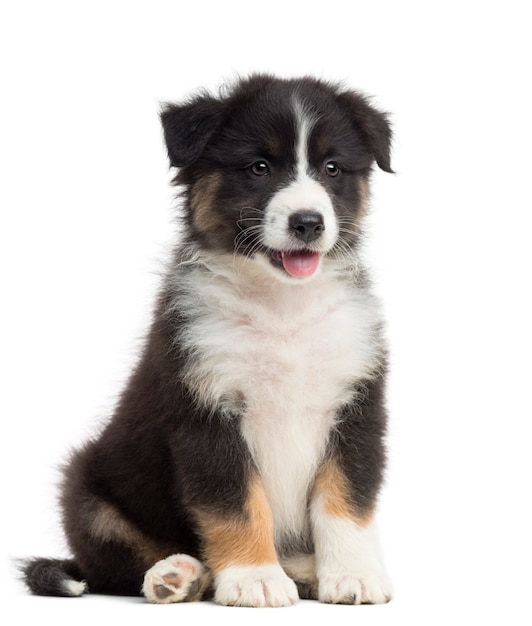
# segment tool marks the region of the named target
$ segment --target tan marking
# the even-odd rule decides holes
[[[357,213],[357,222],[359,222],[365,217],[368,212],[370,204],[370,189],[369,182],[368,178],[362,175],[359,179],[358,183],[359,197],[359,209]]]
[[[224,515],[213,511],[201,510],[196,511],[204,546],[204,556],[206,565],[215,573],[231,565],[244,566],[269,564],[277,562],[273,536],[273,518],[268,500],[260,480],[254,479],[250,484],[248,496],[243,513],[238,516]]]
[[[193,187],[191,191],[191,206],[193,213],[193,222],[195,227],[201,232],[213,231],[219,228],[222,224],[220,217],[216,212],[214,206],[214,198],[221,181],[221,176],[217,173],[213,173],[201,178]]]
[[[90,532],[93,538],[103,541],[115,541],[127,545],[134,550],[139,557],[149,566],[155,563],[176,551],[170,546],[163,546],[148,538],[130,522],[124,518],[117,508],[110,504],[102,501],[97,507],[90,525]]]
[[[346,218],[346,222],[339,225],[345,228],[350,235],[360,234],[362,232],[363,222],[369,210],[370,204],[370,189],[368,177],[362,173],[358,178],[358,206],[356,211],[350,218]]]
[[[357,511],[354,505],[350,502],[348,482],[344,474],[334,459],[327,459],[320,468],[317,473],[314,483],[312,495],[314,497],[322,496],[324,499],[324,507],[326,512],[333,517],[342,518],[348,518],[354,521],[360,526],[367,526],[373,518],[373,507],[367,511]]]

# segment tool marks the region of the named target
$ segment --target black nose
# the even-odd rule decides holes
[[[310,211],[300,211],[292,214],[289,218],[289,229],[297,238],[307,243],[309,243],[319,238],[325,230],[325,227],[321,213]]]

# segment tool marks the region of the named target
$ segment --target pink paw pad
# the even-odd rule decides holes
[[[207,572],[199,561],[187,555],[174,555],[157,563],[146,573],[143,588],[144,595],[151,603],[172,603],[199,599],[208,583],[209,579]]]

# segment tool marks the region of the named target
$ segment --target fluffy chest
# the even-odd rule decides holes
[[[229,289],[227,283],[209,283],[202,300],[196,297],[194,316],[182,338],[192,357],[186,372],[186,381],[206,406],[233,415],[238,414],[242,433],[261,475],[273,511],[278,545],[297,542],[306,535],[308,492],[317,468],[326,448],[329,434],[339,407],[349,401],[353,382],[372,375],[379,362],[378,333],[378,317],[375,302],[368,294],[350,285],[316,282],[301,288],[278,286],[274,293],[259,289]]]

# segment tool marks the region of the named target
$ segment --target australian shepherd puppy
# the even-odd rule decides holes
[[[80,596],[85,592],[132,595],[143,593],[151,603],[171,603],[212,597],[220,604],[262,607],[292,605],[300,596],[330,603],[385,603],[391,598],[390,583],[381,556],[374,515],[383,474],[385,425],[384,388],[386,357],[380,311],[358,256],[361,224],[368,207],[369,181],[374,163],[390,173],[390,129],[387,119],[360,94],[311,78],[285,80],[259,74],[240,81],[217,96],[202,92],[183,104],[164,106],[162,123],[171,166],[177,168],[175,182],[181,188],[184,231],[163,284],[143,352],[108,424],[97,437],[72,455],[64,474],[61,501],[65,531],[72,554],[71,560],[33,559],[24,563],[25,582],[36,595]]]

